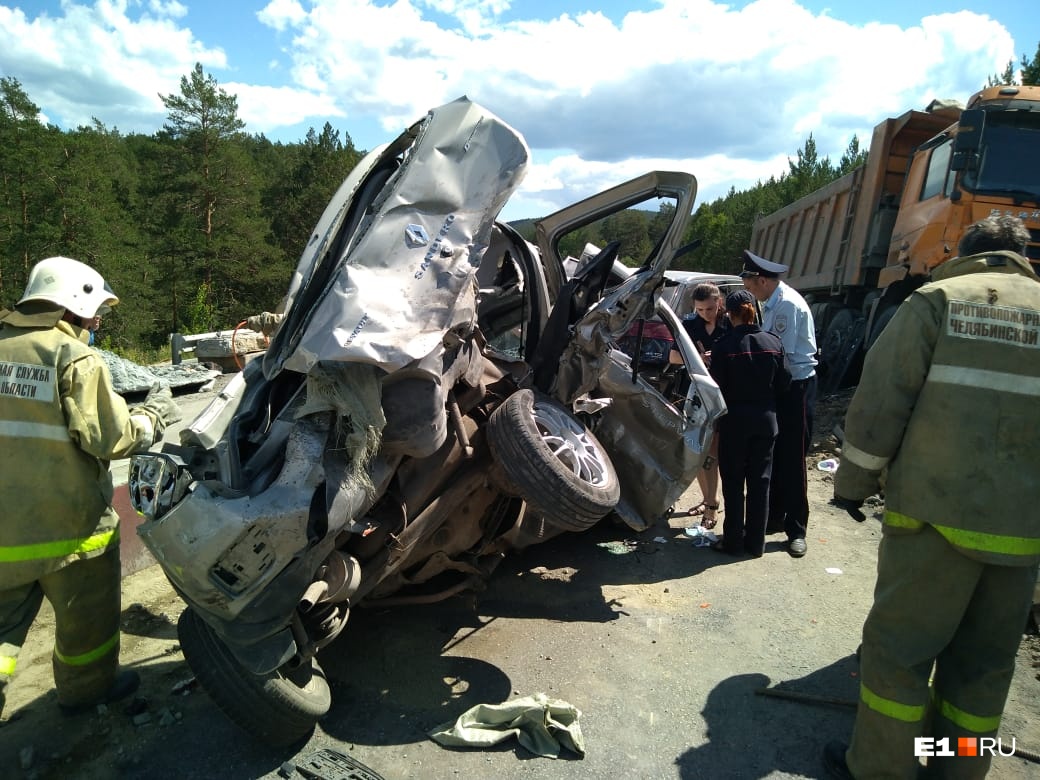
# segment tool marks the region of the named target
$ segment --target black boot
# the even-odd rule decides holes
[[[823,763],[830,776],[839,780],[853,780],[853,777],[847,765],[845,756],[848,746],[844,743],[835,741],[829,743],[824,747],[823,754]]]

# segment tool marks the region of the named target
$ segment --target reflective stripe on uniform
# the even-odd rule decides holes
[[[935,364],[931,368],[928,375],[928,381],[965,386],[1021,395],[1040,396],[1040,378],[1011,373],[956,366]]]
[[[897,720],[910,723],[918,722],[924,719],[927,709],[927,704],[917,705],[909,705],[879,696],[861,683],[860,693],[861,699],[869,708],[884,716]]]
[[[118,527],[86,537],[16,546],[0,546],[0,561],[5,563],[20,562],[53,558],[60,558],[73,554],[91,552],[109,547],[114,541],[118,541]]]
[[[995,534],[941,525],[932,523],[931,526],[952,544],[963,548],[985,552],[1011,556],[1032,556],[1040,554],[1040,538],[1032,537],[1023,537]],[[918,530],[924,526],[923,522],[893,511],[885,511],[882,524],[897,528]]]
[[[888,510],[886,510],[883,516],[882,524],[900,528],[918,530],[924,527],[924,523],[905,515]]]
[[[867,470],[875,471],[879,471],[889,464],[890,457],[875,456],[856,447],[847,440],[842,444],[842,457],[855,465]]]
[[[8,676],[13,676],[16,666],[16,657],[4,656],[0,655],[0,674]]]
[[[969,713],[956,707],[949,702],[937,696],[934,701],[941,715],[956,725],[969,731],[982,734],[997,731],[1001,721],[1001,715],[991,716],[980,716]]]
[[[115,634],[98,647],[85,653],[73,656],[69,656],[62,654],[55,646],[54,654],[58,660],[67,665],[72,666],[81,666],[89,664],[105,656],[118,646],[120,635],[118,629]]]
[[[13,438],[22,438],[41,439],[55,441],[70,441],[69,433],[65,426],[52,425],[21,421],[14,421],[2,420],[0,424],[0,436],[5,436]]]
[[[1040,554],[1040,538],[1000,535],[933,524],[934,528],[950,542],[964,548],[999,554],[1017,556],[1031,556]]]

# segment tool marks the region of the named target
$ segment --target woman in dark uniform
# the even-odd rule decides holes
[[[726,317],[721,291],[715,283],[701,282],[692,291],[694,315],[683,319],[683,326],[698,350],[706,366],[710,367],[711,353],[715,343],[730,331],[730,323]],[[708,530],[715,527],[719,501],[718,434],[713,439],[711,448],[702,468],[696,474],[702,498],[701,503],[687,511],[691,515],[703,515],[701,525]],[[682,364],[682,357],[678,350],[672,349],[668,360],[674,364]],[[679,388],[680,395],[685,397],[689,384],[689,377],[685,373]]]
[[[780,339],[757,325],[754,298],[747,290],[731,293],[726,300],[726,310],[733,328],[729,334],[715,344],[712,353],[710,372],[722,391],[729,412],[719,422],[720,443],[719,456],[723,497],[726,504],[722,538],[711,548],[733,555],[747,554],[759,558],[764,551],[773,445],[777,435],[776,398],[789,387],[791,376]],[[746,504],[744,493],[745,483],[747,487]]]

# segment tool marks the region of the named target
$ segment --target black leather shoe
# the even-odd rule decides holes
[[[844,743],[834,741],[827,744],[824,748],[822,758],[824,766],[830,776],[839,780],[854,780],[854,779],[847,765],[845,756],[848,746]]]
[[[100,704],[107,704],[119,701],[134,693],[140,685],[140,675],[134,670],[125,669],[118,672],[114,681],[106,693],[97,701],[73,705],[59,704],[59,709],[63,715],[72,716],[92,711]]]
[[[804,556],[807,551],[807,545],[805,539],[800,537],[792,539],[788,542],[788,551],[791,557],[799,558]]]

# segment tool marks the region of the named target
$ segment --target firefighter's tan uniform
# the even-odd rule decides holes
[[[836,496],[860,500],[884,488],[886,504],[874,604],[864,626],[861,659],[861,695],[847,764],[855,778],[916,778],[915,737],[949,738],[950,750],[958,752],[958,739],[996,735],[1014,669],[1015,657],[1031,601],[1040,557],[1040,482],[1034,475],[1040,452],[1035,423],[1040,395],[1040,282],[1024,258],[1009,251],[955,258],[936,269],[932,280],[906,300],[866,357],[861,381],[848,411],[842,461],[834,483]],[[929,758],[929,770],[950,778],[985,776],[990,758]]]
[[[0,473],[0,506],[4,507],[0,528],[0,696],[14,672],[17,655],[45,595],[55,609],[54,675],[60,704],[73,706],[99,699],[113,682],[118,662],[120,593],[118,516],[110,506],[113,489],[107,462],[148,448],[161,434],[163,415],[147,408],[129,411],[123,399],[114,392],[106,364],[87,344],[89,332],[61,320],[64,309],[38,302],[0,313],[0,446],[4,464]]]

